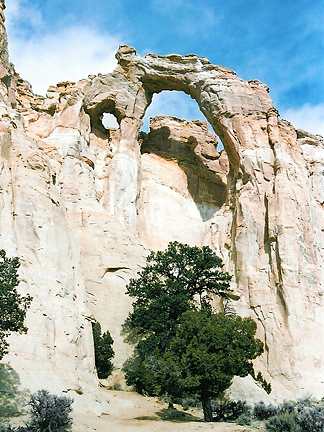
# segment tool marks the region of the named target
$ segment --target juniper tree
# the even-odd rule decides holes
[[[124,332],[127,336],[126,340],[135,345],[133,356],[125,362],[124,368],[127,385],[132,385],[139,393],[155,396],[168,395],[172,400],[187,396],[198,396],[203,404],[205,421],[212,421],[210,398],[220,395],[231,383],[235,375],[244,376],[250,373],[254,375],[252,360],[263,352],[262,341],[255,339],[256,325],[252,319],[216,313],[211,308],[211,294],[227,300],[231,292],[230,285],[231,276],[223,270],[222,260],[207,246],[200,248],[174,242],[169,244],[165,251],[152,252],[148,257],[145,266],[136,279],[132,279],[127,288],[127,294],[134,298],[133,308],[124,324]]]
[[[23,296],[19,294],[16,288],[19,284],[18,269],[20,265],[18,257],[8,258],[4,250],[0,250],[0,360],[6,354],[8,353],[8,347],[9,345],[6,339],[11,332],[27,333],[27,328],[24,324],[27,310],[29,307],[32,299],[30,295]]]

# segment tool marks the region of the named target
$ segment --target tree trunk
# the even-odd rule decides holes
[[[201,396],[201,400],[204,414],[204,421],[207,422],[211,422],[213,421],[212,410],[210,401],[210,397],[206,395],[202,394]]]

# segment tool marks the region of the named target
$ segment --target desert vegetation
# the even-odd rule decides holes
[[[69,414],[71,413],[73,400],[70,398],[63,396],[51,395],[47,390],[40,390],[36,393],[31,395],[29,402],[29,410],[30,418],[25,426],[14,427],[9,424],[0,424],[0,432],[65,432],[71,429],[72,423],[72,419]]]
[[[145,395],[158,396],[167,395],[172,403],[176,399],[187,397],[197,397],[202,405],[205,421],[213,421],[211,400],[222,395],[230,385],[234,376],[254,375],[252,360],[263,353],[263,343],[255,337],[257,325],[251,318],[240,318],[227,308],[230,292],[230,275],[223,271],[223,264],[220,258],[207,246],[200,248],[172,241],[165,251],[153,252],[148,256],[146,265],[136,279],[132,279],[127,288],[127,294],[134,298],[133,311],[129,314],[124,326],[127,341],[134,344],[134,355],[125,363],[124,368],[127,384],[133,386],[136,391]],[[217,312],[212,308],[212,296],[222,299],[223,311]]]
[[[33,298],[29,295],[23,296],[18,293],[17,288],[19,284],[18,269],[20,265],[18,257],[11,258],[7,257],[5,250],[0,250],[0,333],[0,359],[2,359],[4,355],[8,353],[8,345],[7,338],[11,332],[27,333],[27,328],[24,324],[27,310]]]
[[[109,330],[102,334],[101,331],[101,325],[97,322],[93,322],[92,327],[93,341],[94,345],[95,363],[97,374],[99,379],[106,379],[111,373],[113,369],[113,364],[111,360],[114,356],[114,351],[112,347],[114,341],[111,336]]]
[[[256,336],[256,323],[250,318],[241,318],[229,307],[231,292],[230,284],[231,276],[223,270],[223,263],[208,246],[200,248],[172,241],[165,251],[151,252],[147,258],[145,266],[135,279],[131,279],[127,287],[127,294],[133,298],[133,308],[122,327],[126,341],[134,345],[134,355],[125,362],[123,369],[127,384],[140,394],[146,396],[156,396],[169,404],[169,410],[163,410],[166,419],[181,418],[183,422],[195,417],[177,414],[173,404],[182,405],[184,412],[193,407],[203,409],[204,421],[231,422],[252,427],[263,428],[269,432],[320,432],[324,430],[324,399],[320,401],[308,397],[294,402],[285,402],[277,406],[260,402],[251,407],[244,401],[229,400],[225,392],[231,384],[234,376],[244,377],[249,374],[269,393],[271,388],[260,372],[256,375],[251,361],[263,353],[263,344]],[[12,331],[27,332],[24,320],[32,299],[30,295],[22,296],[17,292],[19,258],[8,258],[2,249],[0,253],[0,354],[2,358],[9,348],[6,338]],[[30,396],[28,407],[29,418],[24,426],[14,426],[8,423],[0,423],[0,432],[64,432],[70,430],[72,425],[71,413],[73,400],[64,396],[51,395],[47,390],[41,390]],[[113,340],[109,332],[102,333],[100,324],[95,321],[92,326],[96,370],[99,379],[106,379],[113,371]],[[214,299],[218,300],[218,310],[213,307]]]

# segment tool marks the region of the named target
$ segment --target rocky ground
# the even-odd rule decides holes
[[[84,432],[97,431],[102,432],[107,431],[140,432],[180,432],[184,431],[188,432],[203,431],[234,432],[244,431],[246,432],[263,431],[262,425],[257,424],[253,426],[240,426],[233,423],[204,423],[202,420],[203,416],[201,411],[197,409],[190,409],[184,412],[181,407],[177,406],[177,410],[172,411],[168,409],[167,404],[159,401],[155,398],[143,397],[135,393],[118,391],[107,391],[107,397],[110,409],[106,414],[99,416],[92,416],[88,414],[73,414],[74,420],[73,432]]]

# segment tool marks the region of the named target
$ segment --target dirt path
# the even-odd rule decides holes
[[[171,412],[167,409],[167,405],[159,401],[155,398],[142,397],[135,393],[114,391],[107,391],[107,398],[109,402],[109,413],[101,416],[74,414],[74,421],[73,432],[88,432],[92,431],[105,432],[193,432],[208,431],[227,432],[258,431],[262,430],[228,423],[204,423],[202,420],[202,411],[194,409],[183,411],[179,406],[177,411]]]

